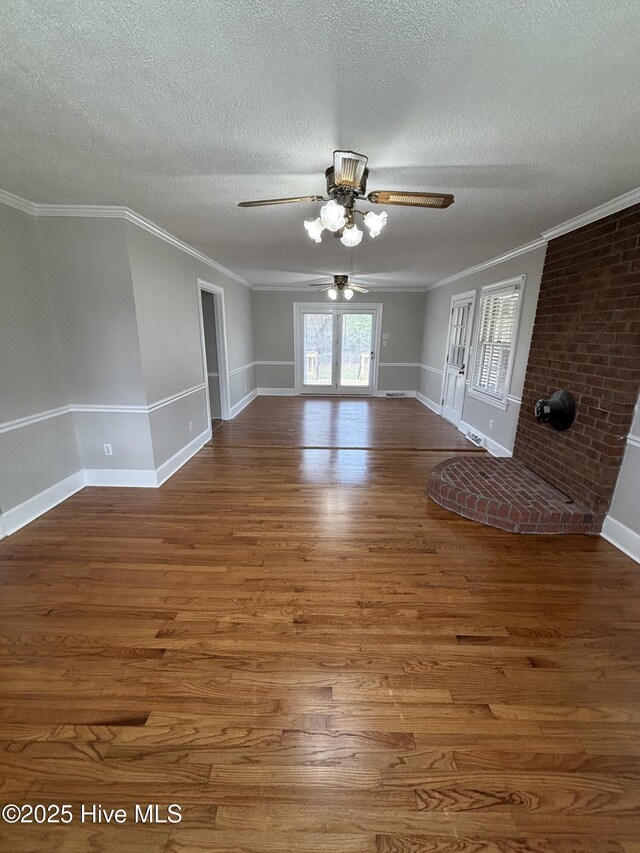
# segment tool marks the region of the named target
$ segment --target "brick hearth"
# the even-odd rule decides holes
[[[433,468],[428,485],[428,495],[441,506],[475,521],[516,533],[592,533],[594,514],[585,507],[572,502],[570,498],[559,491],[514,459],[483,457],[456,458],[444,461]]]

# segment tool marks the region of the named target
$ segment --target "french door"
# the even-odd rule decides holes
[[[475,290],[453,297],[451,308],[447,346],[447,353],[444,369],[442,403],[442,416],[457,426],[461,422],[465,392],[466,374],[469,363],[471,339],[475,301]]]
[[[296,307],[297,344],[296,361],[297,390],[303,394],[372,395],[374,391],[379,315],[379,307],[350,307],[302,304],[298,303]]]

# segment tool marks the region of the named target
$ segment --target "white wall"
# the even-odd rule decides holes
[[[462,421],[509,452],[513,449],[526,368],[546,250],[544,246],[462,278],[426,293],[420,375],[418,382],[418,391],[439,408],[441,402],[443,370],[446,353],[446,345],[452,295],[476,289],[479,298],[480,287],[525,274],[526,279],[511,381],[508,392],[510,397],[505,411],[465,394]],[[493,428],[488,424],[493,420]]]
[[[388,292],[376,290],[365,294],[355,294],[349,305],[361,303],[381,303],[383,307],[382,334],[388,334],[387,345],[380,348],[379,390],[394,390],[415,391],[422,338],[425,294],[421,292]],[[253,311],[255,319],[255,352],[258,388],[294,389],[294,348],[293,303],[298,302],[330,303],[325,292],[313,292],[309,291],[277,291],[259,290],[253,292]],[[268,362],[284,362],[282,365]]]

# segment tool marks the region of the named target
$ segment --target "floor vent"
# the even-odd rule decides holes
[[[388,398],[402,398],[406,397],[406,392],[402,391],[389,391],[384,395]]]
[[[466,435],[467,439],[469,440],[477,446],[483,446],[483,437],[474,433],[470,431]]]

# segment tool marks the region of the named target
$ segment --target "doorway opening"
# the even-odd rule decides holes
[[[198,279],[198,301],[204,381],[209,420],[212,426],[212,433],[226,420],[230,420],[230,410],[226,331],[224,304],[224,291],[220,287]]]
[[[377,389],[378,367],[378,345],[382,314],[381,305],[333,306],[324,304],[296,303],[294,307],[296,392],[301,394],[357,396],[372,396]]]

